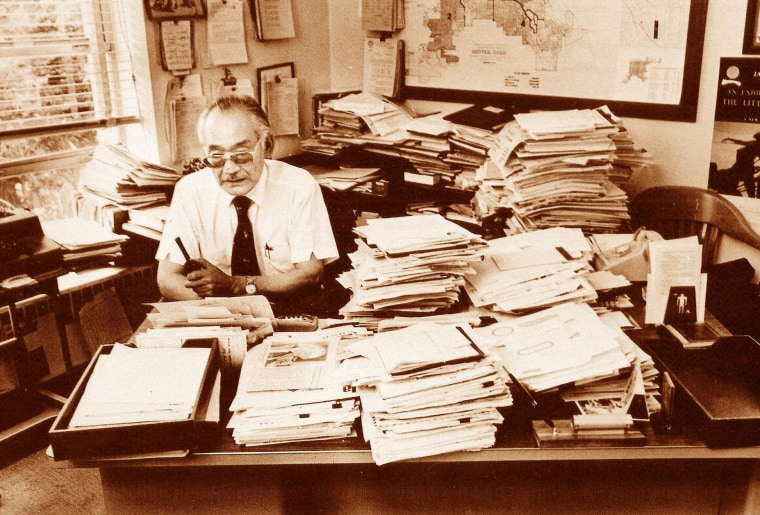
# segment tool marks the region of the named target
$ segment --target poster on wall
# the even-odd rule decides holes
[[[722,193],[745,197],[758,198],[760,192],[757,184],[760,177],[760,58],[748,57],[721,57],[711,153],[709,181],[710,188]]]

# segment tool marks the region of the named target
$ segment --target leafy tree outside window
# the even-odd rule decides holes
[[[122,8],[134,2],[119,0],[5,0],[0,3],[0,197],[19,207],[30,209],[44,219],[72,216],[79,170],[87,163],[98,138],[98,129],[139,121],[130,54],[122,30]]]

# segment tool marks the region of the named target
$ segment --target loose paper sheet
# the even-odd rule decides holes
[[[243,16],[243,0],[208,0],[207,40],[210,64],[214,66],[241,63],[248,63],[248,59],[245,41],[245,34]]]
[[[161,32],[162,54],[166,68],[176,75],[186,75],[193,66],[192,29],[192,22],[189,20],[178,20],[174,21],[161,22]]]
[[[397,49],[398,41],[390,39],[382,40],[378,38],[365,38],[364,47],[364,91],[384,96],[391,97],[394,95],[395,80],[398,72],[398,53]]]
[[[298,78],[281,78],[277,80],[268,81],[263,84],[266,89],[266,104],[264,107],[270,123],[273,136],[286,135],[298,135]]]

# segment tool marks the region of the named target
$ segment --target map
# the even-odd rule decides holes
[[[407,44],[405,85],[414,87],[597,99],[677,105],[681,99],[691,0],[406,0],[406,26],[397,36]]]

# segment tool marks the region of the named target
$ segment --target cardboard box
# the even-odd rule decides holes
[[[70,422],[96,365],[101,356],[110,354],[115,345],[102,345],[93,357],[50,429],[49,436],[55,460],[93,458],[187,450],[193,450],[208,443],[208,439],[220,434],[219,421],[206,415],[211,412],[218,413],[219,409],[211,404],[219,402],[218,390],[214,384],[218,384],[219,366],[219,355],[215,339],[193,340],[192,346],[209,346],[211,350],[204,373],[201,388],[198,392],[191,416],[184,420],[159,422],[142,422],[81,427],[69,427]]]

